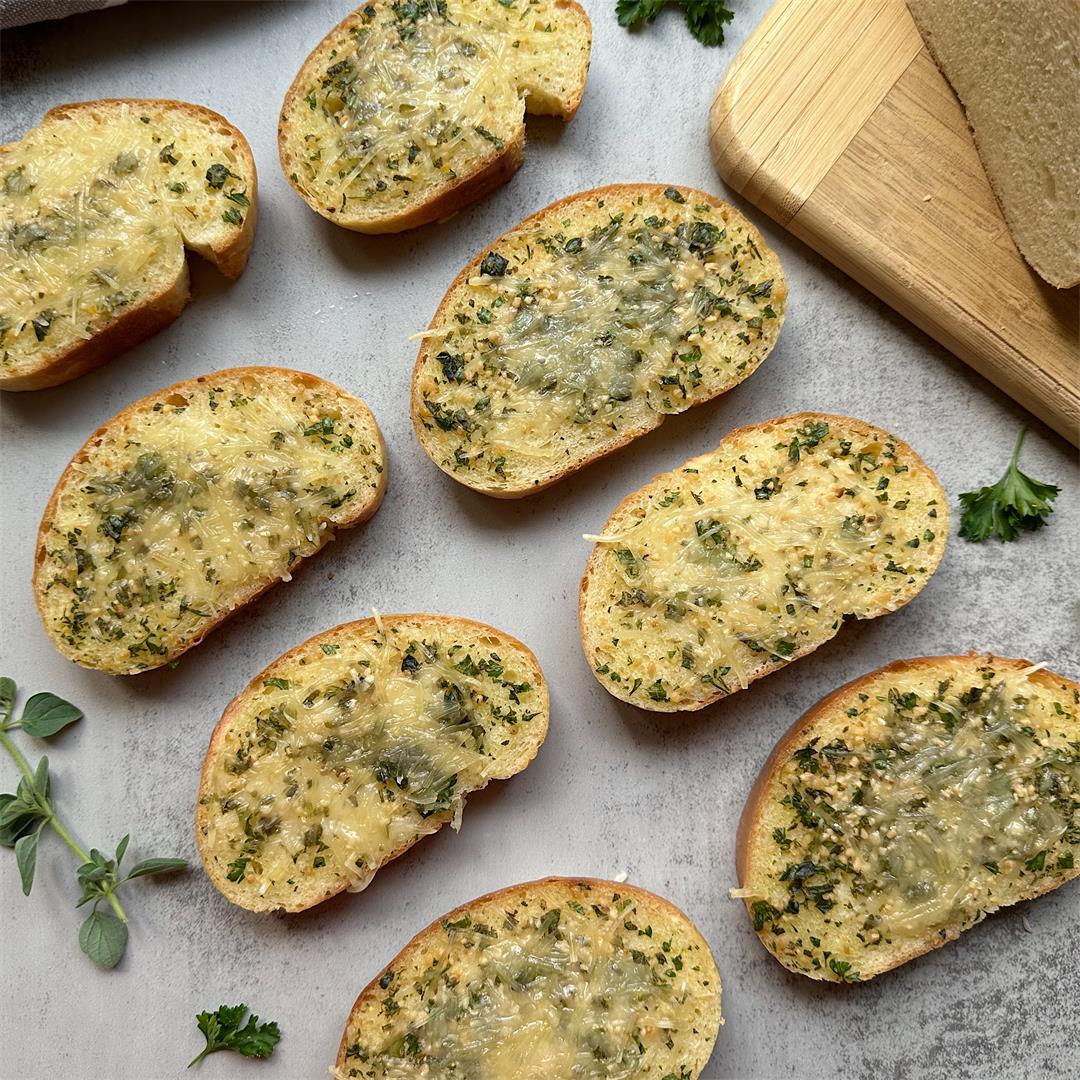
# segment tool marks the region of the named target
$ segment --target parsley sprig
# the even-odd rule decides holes
[[[654,20],[667,3],[673,3],[683,9],[688,27],[695,38],[703,44],[714,46],[724,43],[724,25],[733,19],[734,13],[723,0],[617,0],[616,11],[620,25],[632,28]]]
[[[1050,504],[1060,491],[1056,485],[1036,481],[1018,469],[1019,454],[1027,429],[1026,425],[1020,429],[1012,457],[1004,475],[996,484],[960,494],[959,499],[963,510],[959,532],[960,536],[970,541],[980,542],[994,536],[1005,542],[1012,542],[1023,531],[1035,530],[1046,523],[1046,519],[1053,509]]]
[[[214,1013],[202,1012],[196,1018],[198,1027],[206,1039],[206,1047],[189,1063],[188,1069],[210,1054],[222,1050],[232,1050],[246,1057],[263,1058],[269,1057],[281,1036],[277,1023],[272,1021],[259,1025],[257,1014],[249,1016],[245,1025],[240,1027],[248,1008],[244,1003],[234,1006],[221,1005]]]
[[[16,729],[35,737],[50,737],[82,717],[82,712],[72,704],[50,693],[35,694],[26,702],[19,720],[13,720],[16,686],[12,679],[0,676],[0,742],[23,774],[15,793],[0,794],[0,844],[14,849],[24,895],[32,893],[40,838],[46,826],[51,827],[81,860],[76,876],[83,893],[75,907],[92,902],[92,909],[78,932],[81,950],[101,967],[112,968],[121,960],[128,939],[127,916],[116,895],[121,886],[131,879],[172,871],[188,866],[185,860],[154,858],[139,862],[122,878],[119,870],[128,846],[130,836],[124,835],[111,859],[95,848],[88,853],[78,844],[57,813],[51,789],[48,758],[43,756],[34,770],[9,735]],[[113,911],[98,910],[104,900]]]

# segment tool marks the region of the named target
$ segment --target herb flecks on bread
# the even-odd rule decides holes
[[[662,423],[665,416],[707,401],[749,376],[770,352],[783,322],[787,289],[780,263],[742,214],[704,193],[692,189],[638,184],[607,187],[569,197],[532,216],[494,242],[458,276],[436,314],[417,361],[412,394],[413,423],[424,450],[452,478],[488,494],[513,498],[542,488]]]
[[[567,0],[422,0],[408,4],[371,0],[334,28],[305,61],[286,97],[279,124],[280,161],[292,185],[314,210],[341,226],[365,232],[394,232],[442,218],[508,180],[522,162],[525,112],[573,117],[583,92],[591,44],[591,25],[582,7]]]
[[[901,607],[922,589],[940,561],[949,527],[945,494],[931,471],[906,444],[884,430],[847,417],[805,413],[737,429],[717,449],[657,478],[622,501],[604,527],[581,584],[580,622],[585,653],[598,680],[612,694],[642,708],[664,711],[701,708],[813,650],[835,635],[846,617],[873,618]]]
[[[68,466],[50,500],[40,529],[33,588],[48,634],[63,654],[83,665],[115,673],[131,673],[164,665],[191,647],[229,614],[279,580],[287,580],[301,561],[330,542],[336,529],[363,521],[377,509],[385,489],[385,452],[375,419],[361,400],[314,376],[278,368],[237,368],[182,382],[133,404],[98,430]]]
[[[198,106],[166,101],[101,101],[57,107],[19,141],[0,149],[0,389],[31,389],[66,381],[175,318],[188,296],[185,247],[200,253],[233,278],[244,268],[253,235],[256,194],[255,166],[244,137],[220,116]]]
[[[196,823],[196,840],[209,876],[228,899],[251,910],[304,910],[346,889],[364,889],[380,867],[461,813],[466,795],[521,771],[535,755],[548,729],[548,696],[543,676],[533,655],[512,637],[468,620],[437,616],[387,616],[344,625],[311,639],[272,664],[228,707],[214,735],[204,765]]]
[[[900,662],[856,680],[811,710],[778,746],[745,810],[739,839],[740,891],[763,943],[789,969],[820,979],[849,982],[866,979],[952,940],[993,910],[1045,893],[1080,873],[1080,692],[1074,682],[1019,661],[986,656],[929,658]]]
[[[575,1077],[608,1080],[640,1078],[696,1080],[709,1059],[721,1021],[719,977],[707,944],[686,916],[665,901],[632,886],[600,881],[554,878],[502,890],[453,911],[417,936],[362,993],[351,1012],[333,1074],[340,1080],[381,1080],[457,1076],[483,1080]]]

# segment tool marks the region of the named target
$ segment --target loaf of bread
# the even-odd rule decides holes
[[[964,106],[981,158],[1016,245],[1029,264],[1049,283],[1061,289],[1080,283],[1080,55],[1080,2],[1076,0],[908,0],[908,4],[927,46]]]

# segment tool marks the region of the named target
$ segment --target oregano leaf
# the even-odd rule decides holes
[[[29,895],[33,884],[40,831],[44,823],[37,830],[24,835],[16,841],[14,847],[24,895]]]
[[[108,969],[115,967],[124,953],[128,935],[127,926],[113,913],[94,910],[81,926],[79,933],[79,943],[83,952],[98,965]]]
[[[128,879],[165,873],[187,868],[188,864],[186,860],[169,858],[152,858],[138,862],[127,875]]]
[[[16,692],[16,685],[10,677],[4,676],[0,678],[0,719],[6,721],[10,715],[14,704]]]
[[[51,693],[40,693],[32,696],[25,705],[20,723],[21,728],[28,734],[37,737],[50,737],[83,716],[82,712],[72,704]]]

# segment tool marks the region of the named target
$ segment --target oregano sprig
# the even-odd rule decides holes
[[[81,950],[101,967],[112,968],[120,961],[127,943],[127,916],[116,895],[121,886],[130,879],[186,868],[186,860],[154,858],[139,862],[121,878],[120,869],[130,838],[125,834],[110,860],[95,847],[87,854],[58,816],[51,791],[48,757],[43,756],[34,770],[9,735],[17,729],[36,737],[50,737],[82,717],[80,709],[51,693],[36,694],[27,701],[18,720],[13,719],[17,687],[12,679],[0,676],[0,742],[23,774],[15,793],[0,794],[0,844],[14,849],[24,895],[32,893],[40,838],[46,826],[51,827],[81,860],[76,876],[83,893],[76,906],[92,903],[91,911],[78,932]],[[112,910],[98,910],[104,900]]]

